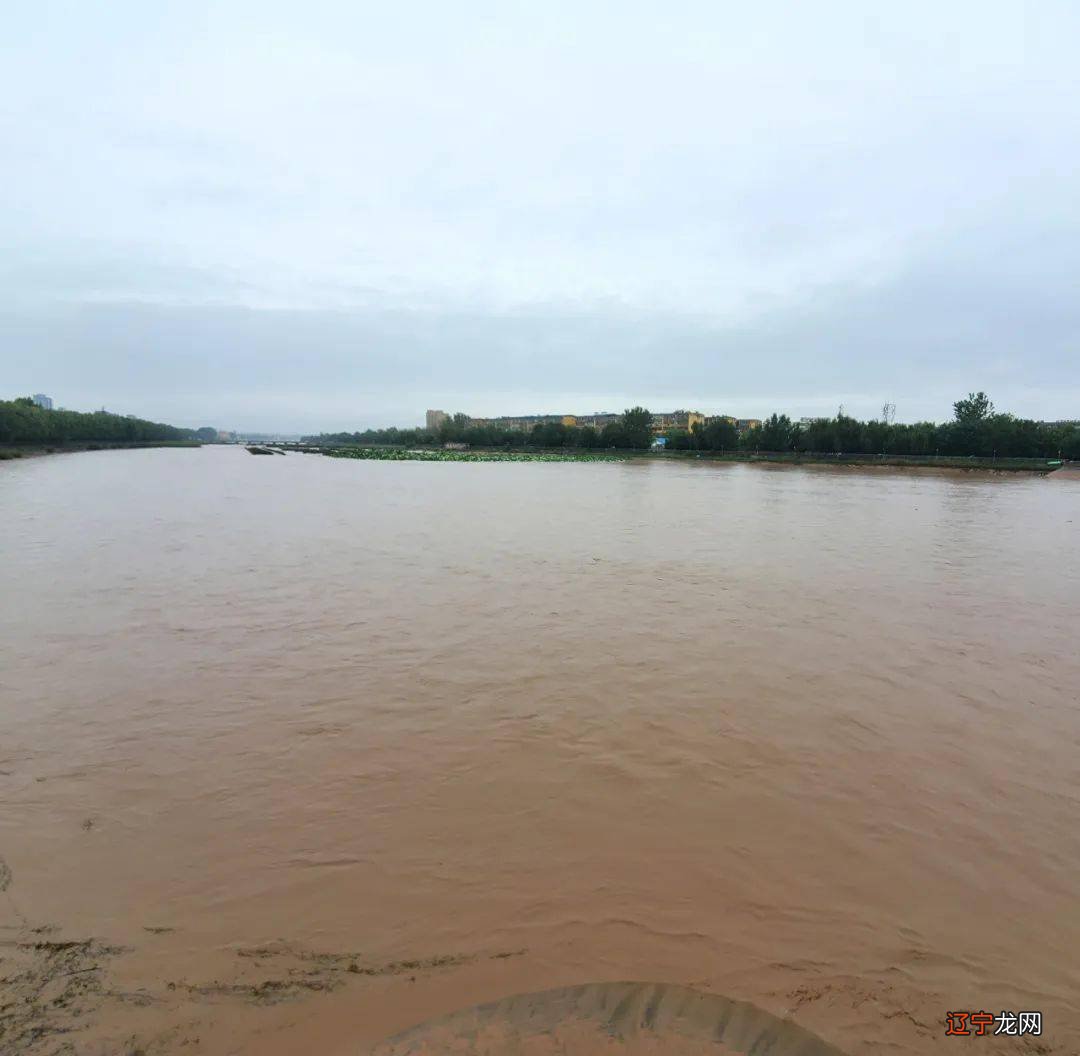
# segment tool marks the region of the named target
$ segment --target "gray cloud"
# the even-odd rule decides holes
[[[665,6],[595,5],[359,5],[324,0],[300,8],[282,3],[58,5],[16,5],[0,60],[6,205],[0,220],[0,351],[6,395],[48,390],[68,407],[106,405],[190,424],[302,430],[413,422],[428,404],[477,411],[589,410],[635,400],[753,413],[835,410],[872,414],[889,398],[904,418],[943,416],[958,393],[980,386],[1016,412],[1049,418],[1077,414],[1079,215],[1073,184],[1080,152],[1080,89],[1073,52],[1080,16],[1072,3],[908,4],[883,13],[857,3]]]

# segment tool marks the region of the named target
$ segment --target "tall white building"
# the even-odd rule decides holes
[[[39,393],[32,396],[33,402],[42,409],[51,410],[53,409],[53,402],[52,398],[44,394]]]

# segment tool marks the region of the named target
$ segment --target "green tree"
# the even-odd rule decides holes
[[[687,430],[679,429],[670,429],[663,434],[666,441],[666,450],[688,450],[697,449],[696,436]]]
[[[739,435],[738,441],[740,450],[754,452],[759,450],[761,446],[761,429],[747,427]]]
[[[805,451],[819,453],[836,451],[834,436],[834,420],[820,417],[812,420],[805,428],[804,437]]]
[[[791,450],[791,442],[792,424],[788,416],[774,413],[764,421],[760,429],[752,431],[759,433],[758,442],[759,449],[764,451],[781,452]]]
[[[604,426],[599,439],[599,446],[605,448],[622,448],[631,446],[628,442],[624,428],[620,422],[611,422]]]
[[[739,441],[738,433],[735,424],[725,419],[717,419],[708,423],[699,433],[699,445],[703,450],[714,451],[733,451],[737,449]]]
[[[986,419],[994,413],[994,407],[988,396],[984,392],[980,391],[976,393],[969,393],[968,397],[954,403],[955,421],[962,424],[972,424],[980,422]]]
[[[865,437],[865,430],[863,424],[852,417],[845,415],[840,411],[837,416],[834,425],[834,440],[837,452],[848,453],[868,453],[868,447]]]
[[[571,432],[569,428],[560,421],[536,423],[528,437],[528,443],[539,447],[552,448],[571,446],[576,434]]]
[[[892,427],[885,421],[874,420],[866,423],[865,428],[866,445],[872,453],[884,453],[889,449]]]
[[[623,446],[634,448],[649,448],[652,438],[652,415],[645,407],[636,406],[625,410],[621,417],[621,424],[624,440]]]

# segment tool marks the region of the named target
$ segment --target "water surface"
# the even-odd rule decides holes
[[[300,455],[255,459],[239,448],[84,453],[0,465],[0,855],[12,877],[0,903],[0,994],[40,1003],[60,985],[67,1003],[34,1014],[82,1052],[115,1052],[133,1039],[155,1053],[347,1053],[427,1019],[517,992],[627,979],[693,985],[785,1015],[851,1053],[945,1051],[944,1012],[957,1008],[1042,1009],[1046,1052],[1074,1052],[1080,1042],[1080,659],[1078,655],[1080,482],[1021,476],[674,463],[504,464],[358,462]],[[31,1036],[23,1014],[21,1051],[54,1053],[59,1035]],[[1013,1051],[1006,1039],[979,1039],[982,1052]],[[31,948],[93,937],[94,947]]]

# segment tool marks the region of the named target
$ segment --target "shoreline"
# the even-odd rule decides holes
[[[830,455],[821,453],[753,452],[730,453],[693,451],[665,452],[607,449],[585,451],[570,449],[530,448],[476,448],[460,451],[399,445],[325,446],[294,444],[267,444],[277,449],[342,458],[382,460],[477,461],[608,461],[638,459],[661,461],[697,461],[802,466],[823,466],[863,468],[883,467],[892,468],[977,470],[1012,473],[1032,473],[1045,476],[1070,466],[1070,462],[1041,458],[989,458],[977,456],[930,456],[846,454]]]
[[[89,441],[54,443],[8,443],[0,446],[0,461],[13,460],[58,454],[106,450],[118,450],[167,447],[199,448],[205,445],[200,440],[176,440],[174,441]]]

